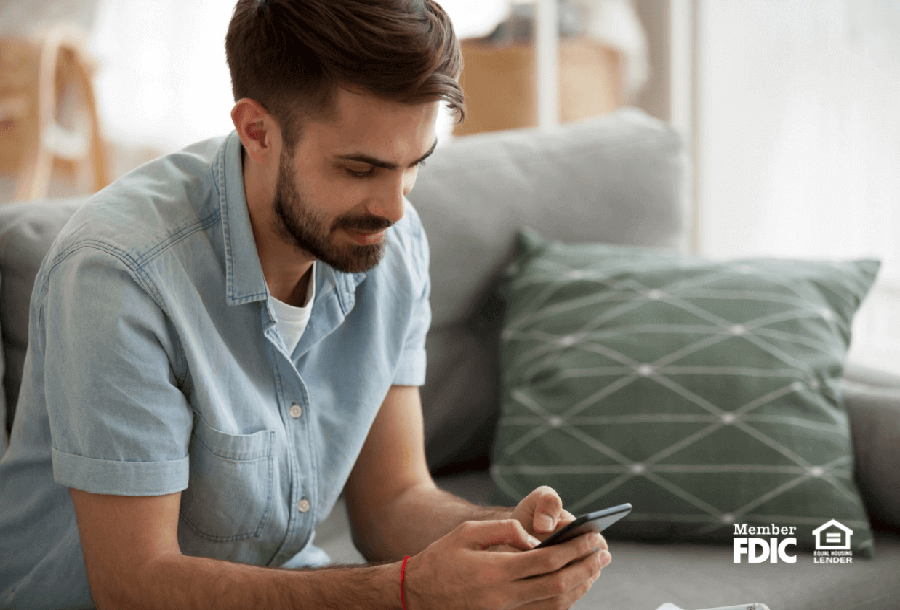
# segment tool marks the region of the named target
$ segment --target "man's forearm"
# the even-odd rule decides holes
[[[114,608],[205,609],[231,609],[264,608],[273,610],[310,608],[323,609],[394,609],[400,607],[400,564],[395,563],[376,566],[329,568],[318,570],[289,570],[258,567],[209,559],[172,554],[158,559],[143,567],[128,587],[123,583],[91,583],[98,609]]]
[[[508,519],[513,511],[509,508],[478,506],[436,487],[426,486],[411,487],[377,513],[367,515],[367,523],[354,523],[357,536],[356,543],[369,561],[396,561],[404,556],[418,553],[430,544],[448,533],[465,521],[479,521]]]

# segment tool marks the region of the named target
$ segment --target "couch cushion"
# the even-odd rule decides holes
[[[523,130],[490,133],[459,139],[439,149],[428,161],[410,195],[426,229],[431,249],[433,326],[437,326],[468,320],[511,256],[516,232],[522,225],[539,226],[547,237],[637,245],[676,246],[683,235],[680,194],[682,171],[680,138],[673,129],[635,109],[625,109],[598,119],[565,125],[553,130]]]
[[[853,550],[870,552],[871,534],[864,506],[855,485],[850,430],[839,389],[853,315],[876,277],[880,263],[870,260],[838,263],[771,260],[709,261],[668,251],[589,244],[561,244],[526,232],[504,288],[509,303],[501,353],[504,384],[503,411],[494,456],[494,472],[502,502],[514,502],[542,483],[556,487],[571,512],[585,512],[627,502],[634,504],[632,516],[616,524],[616,534],[632,538],[733,541],[733,524],[798,526],[798,545],[809,548],[815,545],[814,529],[834,519],[853,529]]]
[[[2,334],[6,371],[4,378],[4,390],[7,406],[6,428],[10,430],[18,395],[28,338],[28,321],[31,292],[41,263],[53,240],[83,199],[16,203],[0,206],[0,273],[4,281],[0,285],[0,334]]]
[[[516,231],[524,224],[541,227],[547,236],[638,245],[676,246],[682,238],[681,178],[682,172],[681,141],[673,129],[635,109],[626,109],[595,120],[568,124],[550,131],[526,130],[492,133],[462,138],[438,149],[421,172],[410,198],[421,218],[430,242],[433,321],[427,347],[429,361],[427,382],[422,391],[429,464],[434,468],[458,468],[479,460],[486,464],[499,410],[499,335],[502,307],[494,292],[498,276],[511,257]]]

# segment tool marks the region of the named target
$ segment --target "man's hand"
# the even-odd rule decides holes
[[[610,559],[605,543],[598,534],[586,535],[546,549],[532,550],[538,541],[526,532],[520,521],[509,519],[500,521],[467,521],[408,561],[404,586],[410,610],[429,608],[446,608],[506,610],[523,607],[534,608],[568,608],[585,595]],[[506,545],[515,548],[515,552],[485,552],[488,547]]]
[[[528,532],[543,540],[558,529],[575,520],[574,516],[563,508],[562,501],[556,491],[549,487],[543,486],[536,489],[520,502],[513,511],[511,516],[519,521]]]

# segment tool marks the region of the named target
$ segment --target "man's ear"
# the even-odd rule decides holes
[[[242,98],[236,103],[231,112],[231,118],[244,147],[248,155],[255,161],[266,166],[277,148],[274,146],[278,128],[275,121],[258,102],[250,98]]]

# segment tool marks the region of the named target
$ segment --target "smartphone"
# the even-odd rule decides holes
[[[627,503],[598,511],[581,515],[572,522],[556,532],[539,544],[535,549],[547,547],[562,543],[589,532],[601,532],[620,519],[626,516],[632,510],[632,505]]]

